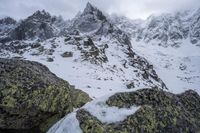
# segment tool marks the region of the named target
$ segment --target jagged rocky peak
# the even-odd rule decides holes
[[[95,7],[90,3],[88,2],[85,9],[84,10],[82,14],[82,15],[86,15],[91,14],[89,15],[94,15],[100,20],[105,20],[106,18],[100,10]]]
[[[43,10],[41,11],[39,10],[37,11],[32,15],[27,18],[28,19],[40,21],[44,21],[47,20],[45,21],[49,20],[50,21],[51,20],[51,16],[50,13],[46,12],[48,11]]]
[[[86,13],[90,13],[97,9],[98,8],[93,7],[90,2],[88,2],[85,9],[84,9],[83,13],[88,14]]]
[[[33,40],[38,39],[43,40],[48,39],[52,37],[56,36],[57,30],[53,24],[53,18],[49,13],[44,10],[40,11],[37,11],[32,15],[28,17],[28,18],[24,20],[15,28],[11,34],[11,38],[14,40]]]
[[[9,17],[5,17],[5,18],[0,19],[0,24],[11,25],[13,25],[17,23],[16,20],[12,19],[14,18]]]
[[[170,14],[164,14],[161,16],[151,16],[151,17],[147,19],[146,27],[143,31],[143,35],[145,42],[149,42],[153,40],[157,40],[161,45],[165,45],[170,43],[173,44],[179,42],[177,41],[183,39],[182,28],[182,24],[180,20],[179,16],[175,16]]]
[[[80,34],[80,33],[95,37],[95,38],[99,38],[104,37],[117,40],[120,43],[124,45],[131,45],[130,40],[126,34],[121,30],[118,28],[111,22],[107,18],[100,10],[88,3],[86,6],[86,7],[83,12],[74,19],[71,25],[67,30],[71,34]],[[77,32],[74,32],[75,31]]]
[[[10,17],[7,17],[0,19],[0,43],[3,43],[11,40],[10,39],[8,36],[10,36],[8,34],[16,27],[17,23],[17,21]]]
[[[106,30],[105,27],[107,27],[107,29],[107,31],[110,27],[111,29],[110,24],[109,25],[105,16],[100,10],[93,6],[89,3],[87,3],[86,7],[83,12],[74,19],[72,24],[69,29],[71,30],[69,31],[74,31],[75,29],[82,33],[93,33],[91,34],[97,33],[101,31],[103,30],[101,29],[105,29],[104,31]],[[105,26],[106,25],[108,26]]]
[[[200,31],[199,33],[200,22],[199,18],[200,16],[199,14],[200,10],[194,10],[196,11],[178,12],[180,13],[170,14],[163,14],[159,16],[149,17],[151,18],[147,19],[147,24],[142,31],[142,36],[139,36],[139,38],[143,38],[146,42],[150,42],[153,40],[155,40],[162,45],[167,46],[173,46],[177,44],[181,44],[185,38],[186,40],[188,37],[192,44],[197,44],[200,39]]]
[[[152,15],[145,20],[141,21],[135,20],[129,20],[119,16],[115,17],[111,16],[110,18],[111,22],[118,26],[118,27],[132,38],[136,39],[138,41],[143,41],[146,43],[159,45],[165,47],[171,46],[172,47],[180,47],[185,41],[190,40],[191,43],[197,45],[195,46],[199,46],[200,44],[200,7],[199,9],[183,11],[178,12],[174,13],[164,13],[160,15]]]

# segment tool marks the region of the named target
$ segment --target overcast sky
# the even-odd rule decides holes
[[[140,18],[144,19],[148,17],[149,15],[153,14],[157,14],[165,12],[173,12],[179,10],[185,10],[193,8],[200,8],[200,0],[0,0],[0,16],[10,16],[16,19],[19,19],[24,18],[30,15],[37,10],[41,10],[44,9],[54,15],[62,15],[65,19],[74,17],[77,13],[78,11],[83,10],[87,2],[90,1],[93,5],[97,7],[103,11],[109,14],[113,13],[115,14],[124,15],[128,17],[133,19]]]

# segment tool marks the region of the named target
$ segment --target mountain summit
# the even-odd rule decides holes
[[[97,8],[93,7],[93,5],[89,2],[88,2],[83,12],[85,14],[90,13],[95,10],[99,10]]]
[[[44,11],[37,11],[32,15],[30,16],[26,19],[21,22],[20,23],[14,30],[12,34],[11,33],[11,38],[14,39],[20,40],[35,39],[39,39],[44,40],[52,37],[56,35],[53,33],[57,32],[54,30],[56,30],[52,24],[52,18],[50,14],[43,10]]]
[[[89,15],[87,14],[93,15],[99,19],[100,20],[105,20],[106,18],[100,10],[95,7],[90,3],[88,2],[82,14],[83,15]]]

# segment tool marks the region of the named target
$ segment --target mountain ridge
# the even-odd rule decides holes
[[[172,46],[173,47],[179,47],[184,40],[188,39],[193,44],[197,46],[199,46],[200,39],[199,36],[200,36],[199,29],[200,22],[199,18],[200,8],[193,10],[174,13],[164,13],[160,15],[152,15],[150,16],[145,20],[140,21],[140,23],[136,22],[139,20],[130,20],[126,18],[124,18],[120,23],[120,17],[114,16],[116,17],[110,17],[111,20],[119,27],[130,36],[134,38],[138,41],[143,41],[146,43],[160,45],[164,47]],[[119,19],[119,22],[115,21]]]
[[[117,86],[113,88],[123,89],[132,88],[143,86],[149,86],[153,87],[157,86],[159,88],[167,89],[165,84],[158,76],[150,63],[144,58],[136,54],[132,49],[130,39],[126,34],[113,24],[106,17],[101,11],[89,4],[87,4],[86,9],[79,15],[71,21],[69,25],[59,30],[58,34],[54,35],[49,38],[45,35],[44,29],[38,32],[40,25],[45,21],[40,20],[45,20],[50,29],[53,24],[51,24],[52,17],[44,11],[38,11],[23,21],[26,23],[25,27],[19,26],[28,30],[22,31],[22,35],[26,36],[21,38],[23,40],[15,40],[1,44],[2,55],[5,58],[19,57],[40,62],[48,66],[54,72],[64,79],[68,81],[91,94],[91,97],[98,97],[108,92],[119,91],[118,89],[114,89],[109,86]],[[81,66],[84,72],[76,68],[77,65]],[[65,72],[61,72],[66,66],[70,67]],[[86,83],[81,79],[86,77],[88,78]],[[24,28],[30,25],[35,25],[30,28]],[[90,88],[96,88],[92,92]],[[99,91],[100,95],[94,92]],[[93,84],[94,81],[99,84]],[[90,25],[90,29],[86,27]],[[68,76],[73,74],[75,76]],[[41,31],[43,35],[40,35]],[[78,73],[75,71],[81,71]],[[100,88],[104,86],[104,89]],[[85,31],[85,26],[87,30]],[[106,84],[111,84],[106,86]],[[62,69],[58,68],[62,67]]]

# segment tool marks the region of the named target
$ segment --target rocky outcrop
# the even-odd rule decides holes
[[[133,92],[129,92],[119,93],[112,96],[108,99],[106,103],[110,106],[116,106],[120,108],[129,108],[132,106],[140,106],[140,108],[133,114],[129,116],[123,121],[109,124],[103,123],[93,116],[87,111],[83,109],[78,110],[76,116],[80,123],[81,130],[85,133],[90,133],[94,132],[99,133],[119,133],[146,132],[150,133],[169,132],[200,132],[200,97],[195,91],[189,90],[181,94],[176,95],[171,93],[160,90],[152,89],[143,89]]]
[[[0,131],[11,132],[33,132],[35,131],[40,132],[44,132],[48,129],[56,122],[65,115],[73,111],[74,108],[78,108],[82,106],[90,100],[89,96],[85,93],[77,89],[76,89],[67,82],[59,78],[48,70],[48,68],[43,65],[39,63],[29,61],[13,59],[0,59]]]
[[[70,34],[74,34],[74,31],[76,31],[79,33],[83,33],[87,35],[99,37],[108,37],[117,39],[121,44],[128,45],[128,47],[131,47],[131,44],[128,36],[118,28],[110,22],[104,14],[98,9],[92,5],[88,2],[86,7],[82,13],[75,18],[73,19],[72,23],[68,28],[67,30]]]
[[[56,22],[56,17],[52,17],[49,13],[43,10],[41,11],[37,11],[32,15],[28,17],[28,18],[20,22],[18,26],[14,29],[10,35],[13,40],[18,40],[37,39],[44,40],[48,39],[57,35],[58,30],[54,24],[55,20]]]
[[[9,36],[9,35],[14,28],[15,28],[17,23],[16,20],[12,19],[14,18],[7,17],[6,18],[0,19],[0,43],[2,43],[10,41],[11,39]]]
[[[3,25],[3,24],[8,25],[13,25],[17,23],[16,20],[12,19],[14,18],[8,17],[4,17],[6,18],[0,19],[0,24]]]

